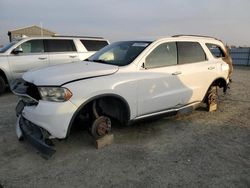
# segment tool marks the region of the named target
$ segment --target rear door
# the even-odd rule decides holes
[[[74,43],[73,40],[74,39],[46,39],[45,42],[45,49],[47,53],[48,51],[49,57],[49,64],[52,65],[68,63],[74,62],[80,60]]]
[[[48,54],[45,52],[44,47],[44,41],[41,39],[34,39],[26,41],[18,46],[18,48],[22,49],[23,52],[16,54],[11,53],[8,58],[9,64],[12,72],[13,78],[14,79],[21,78],[22,74],[27,71],[33,69],[40,68],[48,66]]]
[[[179,79],[185,86],[182,91],[182,96],[181,103],[184,105],[189,103],[196,102],[203,100],[203,98],[208,88],[213,81],[216,77],[217,73],[217,68],[216,61],[208,61],[206,54],[203,48],[199,42],[182,41],[177,43],[178,53],[178,64],[180,73],[178,76]],[[191,98],[188,93],[192,89],[192,94]]]

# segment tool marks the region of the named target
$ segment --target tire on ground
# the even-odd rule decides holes
[[[4,79],[1,75],[0,78],[0,95],[4,92],[6,88],[6,84]]]

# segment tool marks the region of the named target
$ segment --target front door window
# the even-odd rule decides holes
[[[44,51],[44,49],[43,40],[29,40],[31,41],[27,41],[21,44],[21,45],[18,47],[22,49],[22,53],[43,53]]]

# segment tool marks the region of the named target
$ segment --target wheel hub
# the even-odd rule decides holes
[[[104,136],[110,132],[111,130],[111,122],[110,118],[103,116],[101,116],[97,118],[92,125],[91,131],[92,135],[96,138],[99,138]]]

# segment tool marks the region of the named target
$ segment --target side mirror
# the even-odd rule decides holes
[[[13,50],[12,53],[16,55],[16,54],[23,53],[23,50],[21,46],[19,46]]]
[[[142,69],[146,69],[145,63],[146,62],[142,63],[141,67]]]
[[[149,57],[147,57],[144,62],[143,64],[143,68],[146,69],[150,68],[150,65],[151,64],[147,63],[151,61],[147,58]]]

